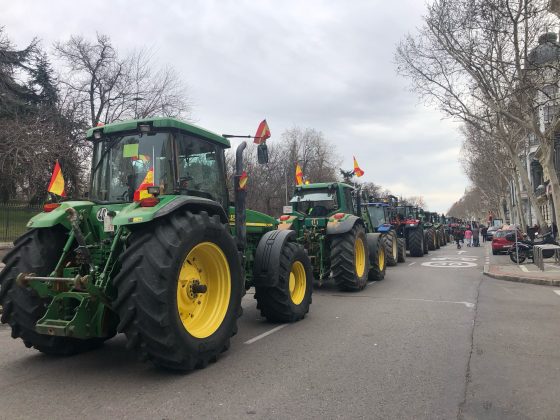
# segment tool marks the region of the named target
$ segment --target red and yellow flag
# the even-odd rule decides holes
[[[303,173],[301,168],[298,163],[297,165],[296,163],[296,168],[295,175],[296,185],[302,185],[304,181],[303,180]]]
[[[145,178],[134,193],[133,200],[135,201],[139,201],[145,198],[153,196],[147,192],[147,188],[153,186],[154,186],[154,172],[153,167],[146,173]]]
[[[254,143],[259,144],[264,143],[271,135],[271,134],[270,130],[266,121],[266,119],[264,119],[259,125],[256,132],[254,140]]]
[[[247,171],[243,171],[239,179],[239,189],[241,190],[245,190],[247,185],[248,180],[248,176],[246,172]]]
[[[56,159],[56,161],[48,188],[48,192],[64,197],[66,197],[65,187],[65,183],[59,162]]]
[[[360,168],[357,161],[355,157],[353,157],[354,169],[354,174],[358,177],[360,177],[364,175],[364,171]]]

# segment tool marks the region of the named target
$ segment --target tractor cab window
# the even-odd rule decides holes
[[[296,195],[290,200],[293,206],[294,210],[312,217],[325,217],[334,212],[338,209],[338,206],[336,198],[336,192],[325,189],[314,189],[312,190],[304,190],[296,191]]]
[[[380,206],[368,206],[367,208],[373,226],[376,227],[380,225],[385,223],[385,211],[384,207]]]
[[[357,214],[357,209],[355,208],[353,196],[352,191],[352,189],[348,188],[344,188],[344,197],[347,207],[347,211]]]
[[[177,175],[178,183],[178,187],[180,194],[192,195],[217,201],[227,207],[227,194],[225,176],[223,148],[211,143],[198,138],[182,134],[177,135],[177,163],[178,171]]]
[[[150,135],[137,134],[125,136],[109,136],[97,141],[94,145],[91,197],[94,200],[102,202],[129,202],[144,198],[146,186],[159,186],[162,193],[170,192],[173,186],[172,161],[172,138],[170,133],[158,133]]]

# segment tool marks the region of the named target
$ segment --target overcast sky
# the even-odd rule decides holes
[[[426,108],[408,88],[408,81],[396,75],[393,57],[396,44],[408,32],[412,32],[420,25],[424,7],[423,0],[281,1],[227,1],[193,0],[137,1],[99,0],[86,2],[53,0],[45,1],[18,0],[4,4],[0,20],[8,36],[21,48],[35,36],[41,39],[45,48],[76,33],[92,38],[96,31],[109,35],[118,50],[124,52],[144,46],[153,47],[157,60],[175,67],[187,85],[194,105],[193,119],[200,125],[215,132],[253,134],[260,120],[267,118],[272,134],[271,142],[278,141],[283,130],[296,126],[311,127],[321,131],[335,147],[347,168],[352,168],[353,154],[366,174],[360,179],[380,184],[400,196],[423,195],[431,211],[445,212],[462,194],[467,183],[459,163],[460,139],[457,124],[443,119],[437,110]]]

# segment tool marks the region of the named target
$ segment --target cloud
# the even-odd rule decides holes
[[[456,123],[441,119],[439,112],[418,104],[416,96],[408,91],[407,81],[396,75],[393,60],[395,46],[402,37],[420,25],[425,2],[405,0],[398,3],[382,1],[356,0],[349,2],[323,1],[189,1],[173,0],[145,2],[133,7],[130,2],[102,0],[88,3],[55,0],[47,2],[20,0],[3,9],[3,23],[9,36],[22,47],[37,35],[46,47],[75,33],[92,37],[98,31],[109,35],[117,47],[124,51],[146,46],[154,48],[156,58],[162,63],[174,66],[189,87],[194,105],[194,118],[198,124],[220,133],[252,133],[261,119],[267,117],[275,141],[283,131],[296,125],[320,130],[335,146],[345,166],[350,167],[355,154],[366,175],[361,179],[375,182],[401,195],[423,195],[431,210],[443,212],[460,197],[467,183],[458,162],[460,141]]]

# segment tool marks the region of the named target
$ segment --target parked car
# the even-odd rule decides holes
[[[515,242],[515,234],[516,230],[512,229],[501,229],[497,230],[493,233],[492,244],[491,243],[493,256],[503,252],[507,252]],[[521,241],[523,238],[523,234],[517,229],[518,241]]]
[[[490,226],[487,231],[487,241],[492,241],[493,237],[495,232],[499,230],[499,227],[495,226]]]

